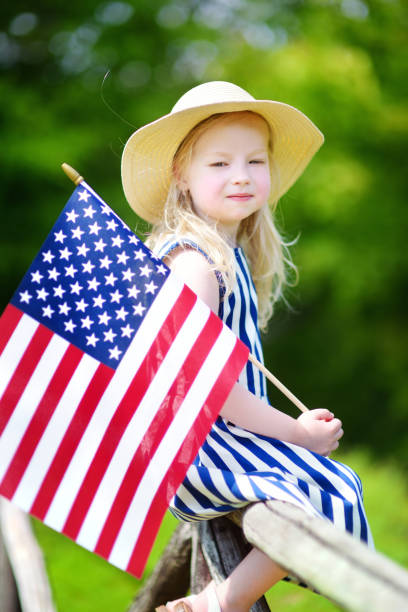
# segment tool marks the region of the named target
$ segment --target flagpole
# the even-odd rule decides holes
[[[251,353],[248,358],[266,377],[269,380],[296,406],[301,412],[308,412],[309,409],[282,383]]]
[[[66,163],[62,163],[61,167],[70,180],[71,180],[75,183],[74,184],[78,186],[84,179],[76,170]]]
[[[272,383],[302,412],[307,412],[308,408],[285,386],[252,354],[249,354],[248,358],[266,377]],[[69,179],[73,181],[78,186],[84,179],[76,170],[64,162],[61,167]]]

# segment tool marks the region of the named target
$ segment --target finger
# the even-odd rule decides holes
[[[323,420],[332,420],[334,416],[330,411],[324,408],[317,408],[312,411],[313,415],[316,419]]]
[[[340,429],[336,434],[336,438],[334,439],[339,440],[343,437],[344,433],[343,429],[341,427]]]

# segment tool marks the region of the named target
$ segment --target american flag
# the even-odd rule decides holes
[[[31,514],[122,569],[140,577],[169,501],[184,477],[248,357],[248,350],[206,305],[168,270],[84,181],[75,190],[0,319],[0,493]]]

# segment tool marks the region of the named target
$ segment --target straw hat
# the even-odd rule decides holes
[[[178,101],[170,113],[141,128],[131,135],[125,146],[122,157],[122,181],[125,195],[130,205],[140,217],[150,222],[157,222],[161,217],[172,176],[171,171],[173,157],[183,139],[196,124],[216,113],[250,110],[259,114],[267,121],[271,129],[273,144],[273,156],[279,169],[278,197],[282,196],[301,174],[324,140],[323,135],[313,123],[301,112],[295,108],[281,102],[266,100],[256,100],[245,90],[229,82],[214,81],[199,85],[186,92]]]

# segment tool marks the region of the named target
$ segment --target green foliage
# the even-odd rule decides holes
[[[164,521],[142,581],[138,581],[129,575],[111,566],[103,560],[78,546],[63,536],[54,532],[37,521],[34,521],[35,532],[43,549],[54,598],[59,612],[112,612],[125,612],[133,598],[147,579],[172,532],[177,522],[169,513]],[[404,470],[394,462],[380,463],[372,461],[367,453],[361,450],[335,456],[354,468],[364,483],[365,503],[377,550],[403,566],[408,568],[408,554],[406,543],[408,536],[408,489]],[[330,612],[338,609],[334,604],[308,590],[282,582],[271,589],[267,596],[272,609],[281,610],[288,612]],[[392,495],[383,493],[392,490]]]

